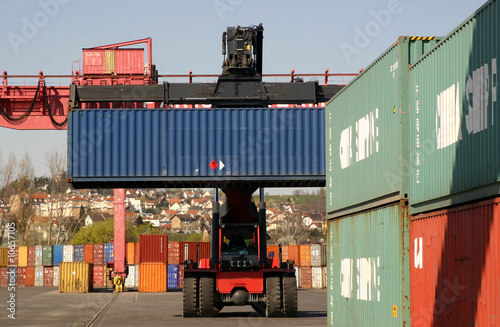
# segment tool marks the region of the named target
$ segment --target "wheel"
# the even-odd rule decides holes
[[[286,317],[297,317],[298,306],[298,302],[296,282],[296,277],[283,277],[283,284],[282,282],[283,288],[283,315]]]
[[[200,316],[213,316],[215,312],[214,311],[214,279],[211,277],[201,277],[200,280],[200,301],[199,308]]]
[[[184,279],[183,296],[183,317],[196,317],[198,312],[198,283],[197,278],[190,277]]]
[[[224,304],[221,302],[215,302],[214,305],[214,313],[218,313],[220,311],[224,308]]]
[[[281,296],[280,277],[268,277],[266,280],[266,317],[277,317],[281,315]]]

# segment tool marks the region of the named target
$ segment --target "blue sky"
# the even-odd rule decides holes
[[[227,26],[264,24],[264,50],[263,67],[264,73],[289,73],[293,68],[298,73],[320,73],[328,69],[332,72],[343,73],[357,72],[368,65],[402,35],[437,36],[446,35],[482,5],[485,0],[439,0],[305,1],[253,0],[129,1],[113,1],[40,0],[36,1],[8,1],[2,4],[2,19],[0,23],[3,32],[0,38],[0,71],[7,70],[9,74],[37,74],[40,69],[46,74],[70,74],[72,62],[81,59],[83,48],[149,37],[153,37],[153,61],[161,74],[185,74],[189,72],[217,74],[221,72],[221,35]],[[0,127],[0,150],[5,160],[11,152],[19,159],[28,151],[34,164],[36,176],[49,174],[44,162],[44,153],[51,149],[66,153],[66,131],[16,131]]]

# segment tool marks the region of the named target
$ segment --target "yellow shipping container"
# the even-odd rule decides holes
[[[26,246],[22,246],[18,248],[18,266],[20,267],[24,267],[28,266],[28,247]]]
[[[139,292],[167,292],[167,263],[141,263],[139,266]]]
[[[8,266],[8,253],[9,249],[7,248],[0,248],[0,267],[4,267]]]
[[[84,293],[89,292],[93,290],[93,264],[86,262],[60,262],[59,281],[59,292],[69,292]]]

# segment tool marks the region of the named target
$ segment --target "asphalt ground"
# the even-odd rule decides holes
[[[165,293],[140,293],[136,291],[131,291],[115,294],[111,290],[99,289],[90,293],[59,293],[57,288],[15,288],[15,319],[9,318],[10,298],[10,293],[7,288],[0,288],[0,326],[90,326],[165,326],[206,326],[256,327],[261,326],[327,326],[327,294],[326,289],[319,290],[313,289],[298,289],[299,307],[298,318],[266,318],[255,312],[250,306],[233,307],[226,307],[214,317],[206,318],[182,318],[182,290],[176,290]]]

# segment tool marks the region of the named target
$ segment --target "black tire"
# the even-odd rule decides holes
[[[281,316],[281,294],[280,277],[267,277],[266,280],[266,317],[277,317]]]
[[[297,317],[298,307],[298,302],[296,282],[296,277],[283,277],[283,284],[282,282],[283,288],[283,315],[286,317]]]
[[[215,302],[214,305],[214,312],[217,313],[221,311],[224,307],[224,304],[221,302]]]
[[[198,313],[198,283],[197,278],[188,277],[184,279],[183,295],[183,317],[196,317]]]
[[[214,306],[214,278],[210,277],[201,277],[200,280],[200,297],[199,310],[200,316],[205,317],[209,317],[215,315]]]

